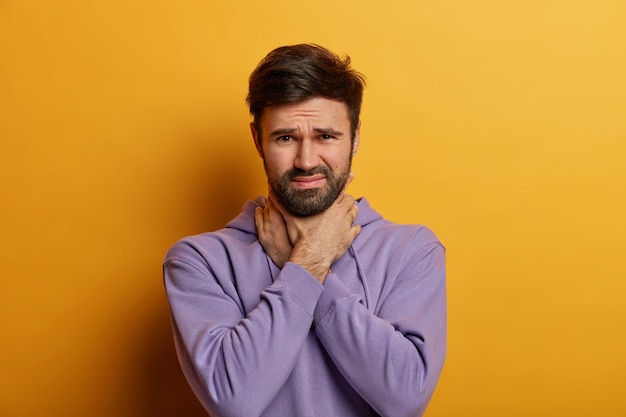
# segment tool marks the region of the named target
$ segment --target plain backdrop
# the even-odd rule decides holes
[[[626,416],[625,256],[626,237],[626,2],[619,0],[329,1],[201,1],[5,0],[0,2],[0,262],[2,277],[0,311],[0,415],[4,417],[67,416],[200,416],[204,414],[184,381],[175,358],[160,266],[166,250],[182,236],[218,229],[238,213],[245,200],[266,192],[264,174],[249,132],[245,101],[248,75],[267,52],[280,45],[312,41],[351,56],[355,67],[366,75],[368,83],[362,115],[362,138],[350,193],[365,197],[390,221],[428,224],[446,245],[448,260],[449,341],[447,362],[427,417]]]

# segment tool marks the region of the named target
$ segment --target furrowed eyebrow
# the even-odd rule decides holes
[[[293,133],[297,131],[297,129],[293,128],[280,128],[275,130],[270,133],[270,136],[277,136],[289,134]]]
[[[325,128],[313,128],[316,133],[326,134],[339,137],[343,136],[344,134],[343,132],[335,130],[335,129],[329,127]]]
[[[340,137],[344,135],[344,133],[329,127],[323,128],[313,128],[314,132],[322,134],[326,134],[334,136]],[[273,137],[278,136],[292,134],[298,130],[295,128],[278,128],[271,132],[269,135]]]

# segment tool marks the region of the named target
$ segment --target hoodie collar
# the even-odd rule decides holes
[[[247,201],[244,205],[241,213],[227,224],[225,228],[230,228],[253,234],[257,234],[254,216],[255,207],[264,207],[265,205],[266,197],[260,196],[252,200]],[[382,216],[371,207],[365,197],[362,197],[357,200],[359,211],[355,222],[363,227],[377,220],[382,219]]]

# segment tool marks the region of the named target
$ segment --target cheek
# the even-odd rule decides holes
[[[265,155],[265,160],[266,169],[273,173],[281,174],[293,167],[293,161],[289,159],[288,155],[285,153],[274,153],[270,152]]]
[[[343,152],[339,154],[330,155],[325,159],[327,164],[333,171],[342,170],[346,168],[350,163],[350,152]]]

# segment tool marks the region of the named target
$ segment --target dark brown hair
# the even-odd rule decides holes
[[[314,44],[299,44],[297,45],[280,47],[270,52],[258,65],[249,77],[249,92],[246,100],[258,131],[260,131],[259,122],[265,108],[269,106],[294,103],[298,103],[314,97],[321,97],[337,100],[346,104],[350,120],[353,139],[358,125],[365,81],[364,76],[350,67],[351,60],[349,56],[342,58],[325,48]]]

